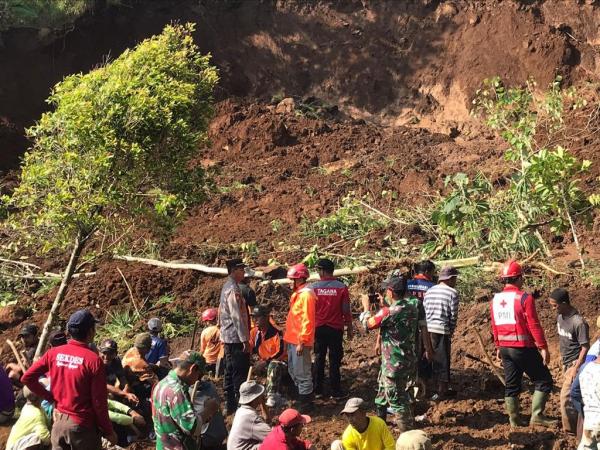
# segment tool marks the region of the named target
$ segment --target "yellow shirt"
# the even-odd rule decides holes
[[[39,438],[41,445],[50,445],[50,433],[47,420],[45,414],[42,409],[31,404],[27,403],[22,410],[18,420],[13,426],[10,432],[6,446],[6,449],[10,450],[12,446],[16,444],[20,439],[30,434],[35,435]]]
[[[363,433],[359,433],[351,424],[345,430],[342,437],[342,442],[345,450],[395,450],[395,441],[386,424],[383,420],[377,417],[369,417],[369,424],[367,428]]]

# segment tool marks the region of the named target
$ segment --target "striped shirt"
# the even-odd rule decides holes
[[[431,288],[425,293],[424,302],[428,331],[432,333],[443,334],[453,334],[456,326],[458,313],[459,301],[458,292],[453,288],[443,283],[439,283]]]

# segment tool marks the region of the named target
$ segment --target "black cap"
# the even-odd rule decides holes
[[[270,314],[270,310],[271,309],[266,306],[262,305],[258,305],[253,308],[252,312],[252,316],[259,317],[268,317]]]
[[[555,288],[550,295],[550,298],[554,300],[558,303],[563,303],[570,304],[570,299],[569,294],[567,290],[563,288]]]
[[[24,325],[19,333],[18,337],[25,336],[37,336],[39,330],[37,326],[34,324],[27,324],[25,325]]]
[[[381,286],[383,291],[389,289],[396,293],[400,294],[405,292],[406,288],[406,283],[403,277],[396,276],[388,279],[383,282]]]
[[[231,259],[226,262],[226,266],[229,272],[237,268],[244,268],[247,266],[246,265],[241,258],[233,258],[235,259]]]
[[[79,331],[84,332],[92,328],[98,321],[94,317],[89,310],[85,309],[81,309],[72,314],[69,319],[67,323],[67,330],[74,329]]]
[[[111,352],[117,353],[118,349],[117,343],[114,340],[110,339],[106,339],[101,342],[99,348],[100,353]]]
[[[49,343],[50,347],[56,347],[67,344],[67,338],[65,334],[62,330],[55,330],[50,333],[49,338]]]
[[[329,273],[333,273],[335,268],[334,262],[332,260],[325,258],[321,259],[319,259],[316,265],[316,269],[321,269]]]

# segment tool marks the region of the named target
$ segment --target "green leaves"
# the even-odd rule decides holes
[[[209,64],[209,56],[200,54],[192,39],[193,25],[188,25],[167,26],[162,33],[143,42],[134,49],[126,51],[114,61],[87,74],[70,75],[55,86],[48,101],[54,109],[43,115],[38,123],[27,131],[34,144],[24,157],[20,184],[6,204],[13,213],[9,218],[12,224],[22,230],[35,230],[36,241],[45,250],[65,247],[79,230],[86,234],[104,226],[110,221],[121,220],[135,212],[160,225],[170,225],[188,205],[202,199],[207,180],[202,168],[189,166],[199,146],[206,138],[206,131],[212,112],[212,91],[218,80],[217,70]]]

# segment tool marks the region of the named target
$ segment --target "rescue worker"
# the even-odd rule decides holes
[[[288,359],[288,371],[298,390],[299,397],[298,406],[303,411],[311,409],[313,404],[313,386],[311,370],[311,350],[314,345],[315,331],[315,318],[316,296],[313,290],[305,284],[310,275],[307,267],[301,263],[293,266],[287,271],[287,277],[293,281],[293,291],[290,301],[290,306],[287,318],[284,339],[287,345]]]
[[[94,341],[96,320],[88,310],[82,309],[72,314],[67,323],[67,329],[72,338],[67,344],[49,350],[29,368],[22,378],[22,382],[36,395],[55,405],[54,422],[51,433],[52,448],[93,450],[101,448],[101,434],[112,444],[117,444],[117,436],[108,417],[108,396],[104,365],[100,357],[88,347]],[[39,379],[47,373],[51,380],[51,388],[48,392]]]
[[[335,265],[330,259],[320,259],[316,266],[321,280],[310,284],[317,298],[316,307],[315,358],[315,393],[317,397],[323,396],[323,385],[327,353],[329,353],[329,378],[331,390],[331,397],[335,399],[343,399],[348,395],[342,391],[340,369],[343,357],[343,332],[346,327],[348,341],[352,339],[353,333],[349,294],[347,286],[333,276]]]
[[[197,449],[201,434],[203,424],[207,423],[218,410],[218,403],[213,399],[206,399],[202,414],[195,414],[190,396],[190,389],[204,374],[205,361],[199,353],[191,351],[181,355],[174,369],[170,371],[166,377],[157,384],[152,394],[152,407],[154,427],[156,435],[156,450],[167,450]]]
[[[570,398],[571,387],[579,369],[585,361],[590,345],[589,328],[583,316],[571,305],[568,290],[561,288],[557,288],[552,291],[549,298],[549,303],[557,313],[557,329],[559,337],[559,346],[563,367],[563,382],[560,395],[560,406],[563,431],[572,434],[576,434],[578,414]]]
[[[424,306],[423,302],[425,294],[431,287],[435,286],[434,278],[435,274],[435,264],[429,260],[425,260],[415,264],[413,268],[413,278],[407,281],[407,291],[406,295],[410,297],[416,297],[419,301],[419,316],[424,318],[420,320],[416,338],[418,359],[417,374],[417,380],[413,381],[414,385],[419,387],[419,388],[425,396],[425,384],[424,380],[430,379],[432,375],[432,365],[425,355],[425,350],[431,341],[429,334],[419,332],[423,327],[427,325]]]
[[[218,316],[219,320],[220,336],[224,346],[225,374],[223,387],[226,398],[226,415],[233,414],[237,408],[239,396],[239,388],[246,379],[250,364],[249,319],[248,308],[238,285],[244,278],[245,274],[244,270],[246,266],[241,259],[237,258],[227,261],[227,267],[229,275],[221,291]]]
[[[214,307],[204,310],[201,316],[202,321],[208,325],[203,330],[200,337],[200,352],[206,360],[206,372],[218,377],[217,368],[219,361],[222,357],[223,351],[223,346],[220,337],[220,330],[217,324],[217,319],[218,312]]]
[[[396,276],[385,281],[383,286],[385,293],[380,309],[375,313],[371,312],[369,299],[365,296],[361,298],[363,309],[359,320],[366,330],[380,329],[381,343],[381,365],[378,380],[379,386],[375,401],[377,409],[377,415],[385,421],[387,416],[388,405],[393,413],[397,415],[397,424],[400,432],[411,429],[413,424],[413,414],[411,408],[411,398],[407,389],[411,379],[415,376],[417,359],[416,354],[415,340],[418,323],[418,301],[415,297],[403,298],[406,290],[406,283],[404,277]]]
[[[283,403],[282,388],[282,380],[287,369],[287,354],[282,331],[277,328],[270,320],[270,312],[267,307],[259,305],[253,309],[252,314],[256,325],[251,331],[250,336],[250,340],[252,347],[252,352],[258,356],[259,360],[254,367],[255,373],[260,372],[266,368],[267,376],[266,399],[266,406],[273,407]]]
[[[523,270],[519,263],[514,260],[509,260],[503,265],[500,277],[505,286],[502,292],[495,294],[491,302],[491,322],[497,357],[502,359],[505,377],[505,405],[511,427],[522,425],[519,410],[519,396],[524,371],[535,384],[535,389],[532,399],[532,410],[530,425],[553,426],[556,422],[544,417],[544,409],[553,385],[552,377],[547,366],[550,361],[550,355],[544,333],[538,318],[533,296],[523,291]]]

